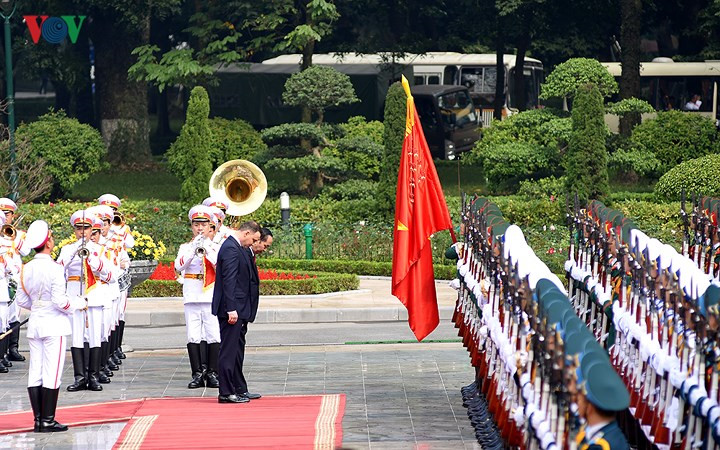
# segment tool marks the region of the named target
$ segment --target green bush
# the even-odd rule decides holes
[[[612,206],[623,212],[623,214],[630,218],[636,223],[637,227],[651,237],[657,238],[664,243],[672,245],[677,249],[681,249],[682,238],[683,234],[682,229],[682,223],[680,215],[680,202],[674,202],[658,204],[653,202],[635,200],[618,201]]]
[[[551,109],[536,109],[521,112],[513,115],[502,121],[494,121],[491,127],[485,130],[482,139],[478,141],[473,149],[463,156],[463,163],[472,164],[482,163],[486,153],[499,146],[517,142],[539,145],[556,145],[556,142],[551,142],[548,138],[547,127],[552,125],[545,125],[560,118]],[[563,126],[561,122],[553,123],[561,128]]]
[[[384,124],[379,121],[373,121],[367,122],[364,116],[354,116],[349,118],[346,123],[340,124],[340,128],[343,132],[345,137],[368,137],[374,142],[380,145],[384,145]]]
[[[363,180],[349,180],[324,189],[321,195],[323,197],[338,201],[357,200],[373,200],[377,194],[378,186],[378,182]]]
[[[656,157],[654,153],[648,151],[643,149],[635,149],[629,150],[623,149],[619,149],[608,156],[608,167],[615,172],[619,174],[632,175],[633,173],[641,177],[653,177],[657,175],[662,164]]]
[[[595,84],[586,84],[577,89],[572,115],[573,129],[565,159],[566,176],[565,181],[566,192],[572,194],[577,193],[581,199],[601,199],[605,197],[609,190],[608,182],[606,141],[607,127],[604,122],[604,110],[601,92]]]
[[[315,274],[316,278],[311,278],[292,280],[261,280],[260,285],[260,295],[305,295],[354,290],[359,287],[359,279],[355,274],[341,273],[311,272],[302,272],[311,276]],[[182,297],[182,285],[174,280],[146,280],[132,290],[131,297]]]
[[[683,162],[663,175],[655,186],[654,192],[661,198],[666,199],[679,199],[683,190],[689,195],[691,193],[713,196],[720,196],[720,155],[713,154]]]
[[[491,199],[499,208],[508,222],[516,224],[522,228],[529,227],[538,227],[562,224],[565,224],[565,203],[561,200],[557,198],[544,197],[535,199],[517,195],[512,196],[490,197]]]
[[[389,219],[392,215],[395,203],[397,178],[404,137],[406,116],[406,103],[407,97],[401,84],[397,81],[389,87],[385,101],[383,131],[384,152],[381,161],[380,185],[378,195],[378,210]]]
[[[375,141],[369,136],[350,135],[342,138],[336,141],[334,146],[328,148],[324,151],[323,156],[334,157],[341,161],[345,166],[345,176],[348,177],[372,180],[377,180],[380,173],[380,167],[383,150],[383,146]]]
[[[517,192],[517,196],[524,196],[530,198],[542,199],[551,197],[558,198],[564,194],[564,177],[557,178],[553,176],[536,180],[530,180],[522,181]]]
[[[238,159],[252,160],[258,153],[267,149],[259,133],[247,122],[239,119],[231,120],[219,117],[209,119],[208,124],[213,136],[213,144],[211,150],[211,160],[214,168],[229,160]]]
[[[618,84],[606,68],[600,64],[597,60],[588,58],[572,58],[556,66],[554,70],[550,73],[541,87],[540,98],[546,99],[554,97],[574,97],[582,86],[589,84],[593,84],[597,87],[601,97],[606,97],[614,93],[618,92]]]
[[[287,105],[305,107],[316,114],[318,124],[324,123],[324,109],[359,102],[349,76],[340,72],[330,66],[312,66],[302,71],[294,74],[285,83],[282,98]]]
[[[105,168],[107,164],[102,161],[107,152],[106,147],[99,132],[89,125],[79,123],[76,119],[67,117],[63,110],[55,112],[50,112],[39,117],[37,121],[20,125],[17,129],[17,140],[28,140],[31,147],[30,155],[45,160],[45,169],[52,175],[53,181],[52,198],[58,198],[69,192],[75,185],[85,180],[93,173]]]
[[[630,140],[631,146],[644,154],[651,153],[660,161],[659,175],[663,174],[681,162],[709,154],[720,152],[720,144],[714,122],[710,119],[694,114],[690,114],[679,111],[666,111],[658,113],[655,119],[645,121],[634,128]]]
[[[211,160],[211,155],[213,151],[214,138],[209,125],[209,98],[207,92],[203,87],[197,86],[191,92],[187,110],[186,120],[177,139],[168,150],[167,155],[170,169],[182,182],[180,196],[181,200],[187,204],[198,204],[207,196],[208,188],[208,182],[212,174],[213,168]]]
[[[487,148],[481,156],[483,170],[487,178],[489,186],[494,190],[511,189],[515,188],[519,182],[529,179],[538,179],[550,175],[557,164],[557,154],[555,149],[525,142],[510,142]]]

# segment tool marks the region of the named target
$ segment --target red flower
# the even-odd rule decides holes
[[[157,207],[155,207],[154,206],[153,211],[157,213],[158,212],[161,210]]]
[[[49,202],[49,206],[51,207],[55,207],[55,204],[53,202]]]

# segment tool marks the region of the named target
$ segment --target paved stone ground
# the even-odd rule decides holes
[[[473,373],[466,352],[459,343],[432,343],[428,344],[344,345],[248,348],[246,363],[248,380],[252,391],[266,395],[344,393],[347,397],[343,428],[343,449],[403,449],[407,448],[438,449],[479,448],[462,404],[459,388],[472,380]],[[66,405],[143,397],[180,396],[217,396],[216,390],[208,389],[188,390],[189,368],[186,353],[180,350],[132,352],[103,392],[70,393],[63,390],[72,377],[71,367],[66,364],[59,405]],[[0,436],[0,448],[43,448],[62,449],[111,448],[123,428],[123,423],[72,428],[69,432],[44,435],[33,433]],[[0,375],[0,410],[29,409],[26,387],[27,363],[16,363],[9,374]]]

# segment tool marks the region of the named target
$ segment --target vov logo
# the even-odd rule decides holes
[[[45,15],[25,15],[23,17],[26,23],[32,39],[33,43],[38,44],[41,34],[45,41],[51,44],[60,44],[68,35],[73,45],[76,41],[80,30],[86,16],[68,16],[53,17]]]

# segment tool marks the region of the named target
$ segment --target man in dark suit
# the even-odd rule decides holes
[[[259,295],[255,295],[252,288],[252,279],[258,275],[247,249],[260,239],[260,227],[255,221],[249,221],[244,223],[227,238],[219,250],[216,268],[216,280],[213,294],[212,313],[218,317],[220,328],[221,340],[218,359],[219,390],[218,403],[244,403],[249,401],[251,395],[247,395],[247,385],[243,385],[242,366],[244,357],[245,337],[248,322],[253,322],[257,311]]]

